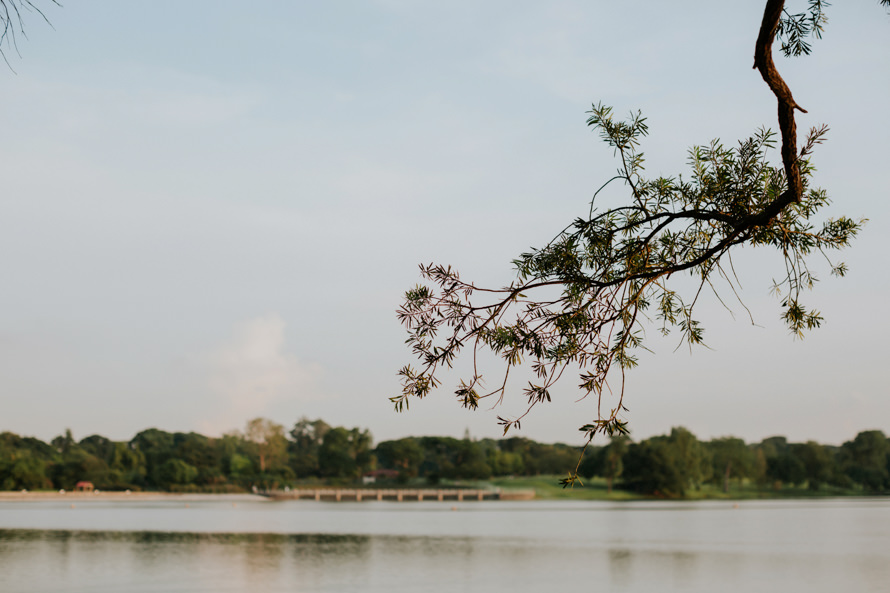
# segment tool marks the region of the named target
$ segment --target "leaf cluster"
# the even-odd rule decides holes
[[[791,12],[783,8],[781,17],[778,23],[775,36],[781,43],[780,49],[786,57],[796,57],[810,54],[812,50],[811,44],[807,40],[808,36],[820,40],[828,19],[824,9],[832,5],[824,0],[807,0],[807,7],[800,12]],[[880,0],[881,5],[890,8],[890,0]]]
[[[730,148],[717,141],[690,149],[686,176],[647,178],[640,143],[649,130],[640,112],[618,122],[609,106],[593,105],[588,123],[611,148],[620,162],[616,175],[595,193],[588,215],[577,219],[543,247],[523,254],[514,261],[518,279],[500,289],[484,288],[463,280],[453,268],[434,264],[421,265],[421,274],[428,283],[408,291],[397,315],[409,334],[407,340],[421,364],[401,368],[402,393],[390,399],[398,410],[406,408],[411,397],[424,397],[439,384],[437,371],[449,367],[464,348],[472,349],[473,371],[458,384],[454,394],[463,406],[474,410],[484,398],[503,399],[511,369],[527,361],[536,376],[524,389],[527,411],[515,418],[498,418],[506,433],[537,405],[551,400],[551,388],[569,367],[579,369],[579,386],[585,396],[592,394],[597,398],[597,419],[580,427],[588,441],[598,434],[627,434],[622,418],[625,371],[638,363],[634,352],[643,346],[645,325],[653,322],[663,334],[678,332],[682,343],[701,344],[704,330],[693,312],[703,289],[737,295],[737,280],[732,269],[731,250],[744,246],[775,248],[785,262],[785,274],[772,285],[783,306],[783,318],[794,335],[819,326],[823,317],[802,304],[799,297],[817,281],[810,267],[811,256],[847,246],[864,223],[844,217],[817,222],[816,215],[830,202],[824,190],[809,187],[813,169],[809,158],[828,130],[824,127],[811,129],[797,157],[803,190],[798,199],[790,201],[785,167],[769,162],[776,135],[764,128]],[[505,370],[495,385],[486,390],[476,356],[484,349],[501,357]],[[611,185],[620,183],[629,194],[626,205],[601,210],[596,209],[598,194]],[[616,405],[604,410],[602,397],[613,373],[619,375]],[[685,295],[675,280],[684,275],[695,278],[697,289]],[[831,264],[832,274],[844,275],[845,265]]]
[[[781,50],[785,56],[794,57],[811,54],[812,47],[805,39],[813,35],[817,40],[821,38],[827,18],[823,10],[831,4],[823,0],[808,0],[807,10],[797,13],[791,13],[784,9],[775,35],[781,43]]]

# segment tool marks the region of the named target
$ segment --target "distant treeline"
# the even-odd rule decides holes
[[[196,433],[171,433],[152,428],[141,432],[127,442],[116,442],[96,434],[75,442],[69,430],[49,443],[7,432],[0,433],[0,490],[72,489],[79,481],[88,481],[101,490],[145,490],[230,492],[320,483],[351,484],[370,474],[395,483],[485,480],[492,477],[565,474],[576,467],[581,449],[563,444],[542,444],[519,436],[500,440],[440,437],[411,437],[374,444],[368,430],[331,426],[321,420],[300,419],[288,433],[282,425],[260,418],[248,422],[246,429],[213,439]],[[643,494],[678,497],[705,484],[717,484],[728,490],[731,480],[750,482],[764,489],[805,486],[814,491],[827,486],[870,492],[890,491],[890,442],[881,431],[865,431],[839,447],[812,443],[788,443],[784,437],[773,437],[752,445],[734,437],[701,441],[685,428],[674,428],[670,434],[635,442],[626,437],[613,438],[606,446],[587,448],[578,471],[584,478],[602,477],[609,485]]]

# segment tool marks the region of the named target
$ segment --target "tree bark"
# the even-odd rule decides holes
[[[755,47],[754,65],[777,99],[778,105],[778,119],[782,142],[781,154],[787,180],[787,189],[781,196],[766,208],[757,218],[764,217],[763,224],[775,217],[789,204],[800,201],[803,191],[797,152],[797,134],[794,113],[795,108],[806,114],[806,110],[796,103],[790,90],[776,68],[772,56],[772,47],[784,7],[784,0],[768,0],[766,5],[762,22]]]

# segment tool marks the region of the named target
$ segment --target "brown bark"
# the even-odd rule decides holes
[[[764,210],[761,216],[765,217],[764,223],[776,216],[789,204],[800,201],[803,189],[798,161],[796,125],[794,115],[794,109],[807,113],[794,99],[792,93],[776,68],[772,56],[772,47],[784,6],[784,0],[768,0],[766,6],[755,48],[754,68],[758,69],[762,77],[776,97],[778,104],[778,118],[782,141],[781,155],[786,174],[788,187],[784,193]]]

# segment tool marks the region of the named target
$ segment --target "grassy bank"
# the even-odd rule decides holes
[[[484,482],[475,483],[474,487],[487,487],[507,489],[535,489],[538,499],[553,500],[565,499],[580,500],[609,500],[613,501],[632,500],[650,500],[655,497],[645,496],[615,487],[609,494],[605,478],[585,479],[583,485],[576,485],[572,488],[564,488],[558,483],[562,476],[546,476],[497,478]],[[709,500],[784,499],[853,496],[867,496],[862,490],[840,488],[824,486],[815,491],[802,487],[785,486],[778,489],[772,488],[759,488],[755,483],[733,481],[728,493],[723,492],[722,488],[716,485],[707,484],[698,489],[689,489],[682,500]]]
[[[609,493],[605,478],[592,478],[570,488],[563,488],[559,482],[562,476],[554,475],[503,477],[482,481],[444,481],[434,486],[422,479],[411,480],[406,483],[382,483],[365,485],[358,482],[339,480],[330,481],[315,479],[304,481],[295,488],[403,488],[407,489],[452,488],[517,490],[534,490],[538,500],[596,500],[611,501],[652,500],[660,497],[646,496],[616,487]],[[727,494],[720,486],[709,484],[703,485],[698,489],[689,489],[681,500],[742,500],[765,499],[794,499],[840,497],[862,497],[870,494],[858,489],[848,489],[824,486],[815,491],[802,487],[762,488],[749,481],[741,482],[733,481]],[[65,498],[104,499],[132,499],[177,497],[181,498],[192,497],[253,496],[249,491],[234,492],[202,491],[195,488],[176,492],[132,492],[110,491],[83,493],[51,491],[22,491],[0,492],[0,501]]]

